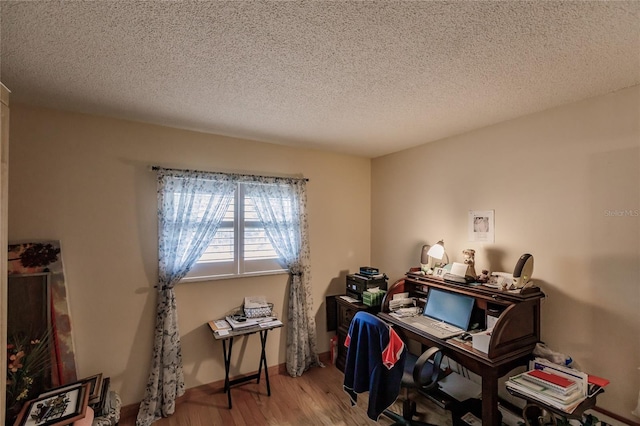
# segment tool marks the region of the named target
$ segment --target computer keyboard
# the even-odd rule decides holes
[[[427,324],[419,322],[412,324],[412,325],[430,334],[440,338],[446,338],[450,336],[457,329],[450,326],[446,324],[436,323],[431,323]]]
[[[427,325],[430,326],[428,327],[435,329],[440,329],[448,331],[455,331],[459,328],[451,326],[445,323],[432,323]]]

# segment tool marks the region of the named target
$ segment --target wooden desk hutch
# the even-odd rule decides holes
[[[397,281],[389,290],[382,305],[382,311],[377,315],[403,332],[405,337],[419,342],[426,346],[436,346],[441,348],[445,356],[465,367],[482,378],[482,420],[485,425],[499,425],[498,396],[498,380],[517,366],[526,365],[531,358],[535,344],[540,341],[540,304],[544,294],[536,287],[528,288],[518,293],[496,290],[483,286],[456,285],[421,275],[407,274],[406,279]],[[424,302],[428,294],[429,288],[438,288],[475,297],[474,310],[471,321],[479,329],[485,328],[489,317],[495,321],[486,353],[476,350],[467,342],[463,342],[452,339],[444,340],[435,337],[388,314],[388,302],[395,293],[406,292]]]

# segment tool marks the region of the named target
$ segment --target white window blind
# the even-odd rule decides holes
[[[257,275],[286,272],[278,263],[278,256],[261,224],[255,205],[252,200],[244,195],[244,183],[238,183],[235,193],[234,200],[230,205],[218,230],[204,253],[183,281],[193,281],[251,275]]]

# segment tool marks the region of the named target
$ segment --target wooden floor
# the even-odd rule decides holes
[[[312,368],[300,377],[293,378],[285,374],[270,374],[272,395],[268,398],[263,378],[259,385],[252,382],[232,387],[233,410],[228,409],[227,396],[222,390],[204,387],[189,391],[177,404],[176,412],[171,416],[155,422],[153,426],[252,426],[269,425],[296,426],[319,425],[343,426],[362,425],[392,425],[392,421],[382,415],[378,424],[367,417],[366,412],[368,394],[362,394],[358,400],[358,405],[352,407],[349,398],[342,388],[343,374],[332,365],[328,364],[325,368]],[[418,397],[418,419],[441,426],[452,426],[451,414],[423,397]],[[131,417],[127,418],[123,417],[120,422],[120,426],[135,426],[135,418]],[[397,412],[401,412],[401,399],[398,400],[392,409]]]

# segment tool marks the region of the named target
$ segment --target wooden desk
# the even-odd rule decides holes
[[[427,297],[429,288],[439,288],[475,297],[475,303],[471,323],[477,323],[480,328],[486,328],[487,318],[495,321],[487,353],[481,352],[454,340],[442,340],[406,323],[399,319],[384,312],[377,314],[385,321],[392,324],[408,338],[419,342],[429,347],[434,346],[441,348],[444,355],[470,370],[482,378],[482,420],[485,425],[499,425],[498,394],[498,380],[516,367],[527,364],[531,357],[532,350],[540,339],[540,301],[544,295],[538,288],[528,290],[524,295],[494,290],[483,286],[471,286],[450,284],[430,278],[408,274],[404,282],[398,282],[388,290],[386,299],[390,298],[397,292],[408,291],[410,295],[423,299]],[[388,299],[383,304],[383,311],[388,305]]]
[[[216,328],[213,321],[209,321],[208,325],[215,339],[222,341],[225,370],[225,378],[224,391],[228,396],[228,405],[230,410],[232,406],[230,387],[234,385],[247,382],[256,379],[259,385],[262,371],[264,367],[265,380],[267,391],[267,396],[271,395],[266,356],[265,350],[268,332],[273,329],[283,327],[282,323],[265,327],[259,325],[233,330],[229,330],[228,334],[222,336],[215,332]],[[257,373],[231,380],[229,378],[231,358],[234,338],[259,333],[261,344],[261,352],[259,366]],[[227,341],[229,344],[227,348]]]

